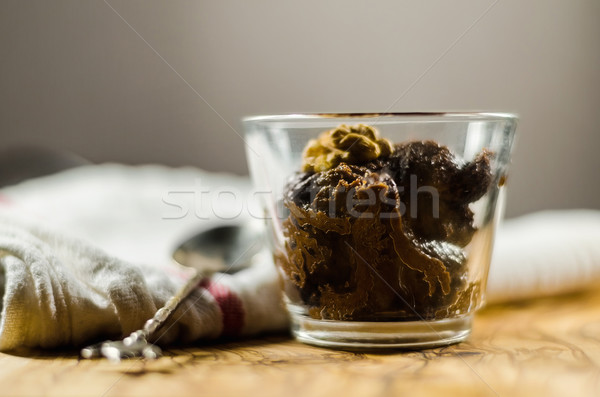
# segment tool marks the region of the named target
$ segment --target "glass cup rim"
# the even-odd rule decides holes
[[[357,119],[377,119],[381,118],[388,119],[401,119],[418,121],[419,117],[452,120],[511,120],[515,121],[519,119],[519,114],[507,112],[469,111],[447,111],[441,112],[430,111],[428,112],[384,112],[332,113],[298,113],[248,116],[241,119],[244,122],[286,122],[316,120]]]

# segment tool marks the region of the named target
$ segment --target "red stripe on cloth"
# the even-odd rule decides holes
[[[236,336],[240,334],[245,321],[245,313],[241,299],[226,286],[215,282],[209,279],[204,279],[198,286],[205,288],[215,299],[222,313],[223,325],[222,336]]]
[[[0,204],[11,204],[11,201],[6,197],[0,194]]]

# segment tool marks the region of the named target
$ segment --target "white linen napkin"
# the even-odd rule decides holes
[[[109,164],[76,168],[54,175],[28,181],[0,191],[0,351],[22,347],[80,346],[96,341],[124,336],[141,327],[190,276],[171,259],[172,252],[182,241],[203,229],[248,217],[249,210],[239,211],[247,202],[249,183],[246,179],[228,175],[210,174],[192,168],[172,169],[156,166],[132,167]],[[287,316],[281,304],[277,277],[268,253],[263,252],[254,257],[252,266],[232,275],[219,273],[201,283],[174,313],[173,320],[157,333],[160,345],[226,336],[250,335],[287,328]],[[207,195],[199,202],[200,192],[226,192],[216,199]],[[232,191],[237,192],[237,203],[227,199]]]
[[[95,341],[122,336],[140,327],[186,280],[186,271],[172,262],[171,255],[178,244],[201,230],[226,223],[242,221],[261,214],[249,196],[250,184],[246,178],[204,172],[193,168],[174,169],[157,166],[132,167],[114,164],[85,166],[27,181],[0,191],[0,350],[29,347],[81,346]],[[598,283],[600,277],[600,211],[573,210],[541,213],[506,222],[499,230],[488,285],[488,302],[494,303],[567,292]],[[159,344],[217,338],[221,336],[252,335],[287,328],[287,316],[281,304],[276,272],[268,253],[262,252],[250,268],[233,275],[218,274],[204,281],[175,313],[176,323],[167,325],[159,334]]]
[[[505,221],[500,227],[497,233],[487,286],[487,303],[497,303],[547,296],[571,292],[593,286],[600,286],[600,210],[578,210],[546,211],[531,214]]]

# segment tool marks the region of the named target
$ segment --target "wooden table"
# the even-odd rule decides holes
[[[385,354],[360,354],[316,348],[297,343],[285,335],[218,345],[170,350],[167,356],[154,362],[130,361],[115,365],[102,361],[79,361],[75,353],[31,354],[0,354],[0,395],[21,396],[43,395],[52,396],[150,396],[154,395],[227,396],[241,395],[262,396],[332,396],[337,397],[395,395],[428,396],[432,395],[469,396],[600,396],[600,288],[594,291],[518,304],[489,307],[478,314],[472,336],[468,342],[453,346],[417,352],[396,352]]]

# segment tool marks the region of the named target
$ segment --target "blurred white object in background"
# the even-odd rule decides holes
[[[573,292],[590,286],[599,285],[600,279],[600,211],[590,210],[564,210],[539,212],[506,221],[500,228],[495,243],[487,290],[487,301],[490,303],[547,296],[562,293]]]

